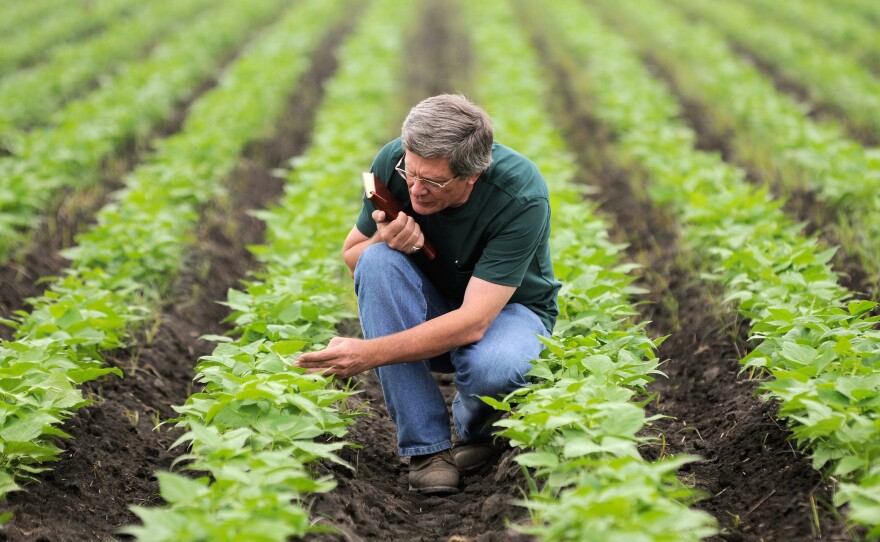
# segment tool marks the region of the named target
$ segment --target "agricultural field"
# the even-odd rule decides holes
[[[35,0],[0,2],[0,432],[0,540],[315,541],[729,541],[880,540],[880,36],[880,4],[872,0],[658,0],[458,1],[424,0]],[[309,374],[290,365],[300,353],[322,348],[335,335],[360,336],[356,299],[340,248],[361,207],[360,177],[384,143],[396,137],[408,109],[426,97],[448,92],[465,94],[492,115],[497,139],[535,161],[551,189],[553,267],[562,283],[558,325],[533,369],[530,387],[486,401],[504,413],[496,425],[506,447],[497,465],[464,479],[461,494],[426,497],[407,490],[408,461],[397,456],[395,432],[374,373],[344,381]],[[450,403],[455,391],[450,377],[436,376]]]

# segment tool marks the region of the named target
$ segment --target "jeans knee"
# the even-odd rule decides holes
[[[363,278],[364,273],[370,274],[369,272],[380,268],[388,256],[387,252],[391,250],[385,243],[378,243],[369,246],[362,252],[356,264],[354,276],[356,281]]]
[[[533,367],[529,360],[517,362],[509,362],[501,364],[494,364],[487,370],[457,375],[456,386],[459,392],[466,396],[491,396],[495,397],[509,393],[526,385],[529,381],[525,374]]]
[[[363,252],[359,258],[355,267],[354,277],[356,282],[366,276],[378,276],[385,280],[391,270],[399,270],[402,272],[408,268],[414,267],[414,265],[406,255],[399,251],[393,249],[383,242],[369,245]],[[376,273],[375,271],[381,271],[381,274]]]

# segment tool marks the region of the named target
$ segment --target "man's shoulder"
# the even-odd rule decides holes
[[[403,147],[402,138],[398,137],[384,145],[377,154],[373,162],[373,171],[377,173],[382,177],[390,176],[390,172],[403,154]]]
[[[516,198],[547,197],[547,189],[545,181],[539,169],[531,160],[514,149],[496,142],[493,146],[492,155],[492,163],[485,173],[486,179],[490,184]]]

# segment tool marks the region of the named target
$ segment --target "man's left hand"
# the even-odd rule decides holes
[[[369,356],[366,341],[352,338],[334,337],[324,350],[302,354],[293,365],[304,368],[310,373],[317,373],[330,374],[345,378],[355,375],[375,367],[375,363]]]

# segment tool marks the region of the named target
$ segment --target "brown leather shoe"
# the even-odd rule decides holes
[[[500,455],[503,449],[501,445],[496,444],[491,440],[481,440],[467,443],[454,442],[451,453],[453,460],[459,471],[463,475],[469,475],[478,472]]]
[[[425,495],[446,495],[459,493],[459,472],[452,458],[450,451],[448,449],[433,454],[414,456],[410,459],[409,476],[409,489]]]

